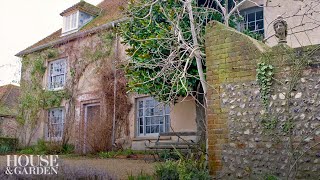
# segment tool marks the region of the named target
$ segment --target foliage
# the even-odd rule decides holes
[[[268,115],[266,115],[263,117],[261,122],[265,130],[273,130],[277,127],[278,121],[279,120],[275,117],[271,117],[271,116],[267,114]]]
[[[98,155],[100,158],[112,158],[116,156],[117,154],[118,156],[118,153],[114,151],[110,151],[106,152],[99,152]]]
[[[153,176],[146,174],[141,171],[140,174],[135,176],[131,174],[131,175],[128,176],[128,180],[154,180],[155,178]]]
[[[277,177],[273,175],[266,175],[264,178],[264,180],[278,180],[278,177]]]
[[[74,146],[69,144],[65,144],[61,146],[60,143],[48,142],[47,142],[42,139],[41,139],[39,140],[38,140],[36,145],[27,147],[19,151],[20,154],[39,154],[43,155],[54,154],[63,154],[65,155],[70,154],[74,152]]]
[[[162,150],[164,151],[160,151],[159,156],[160,160],[165,160],[163,161],[170,160],[179,160],[180,158],[179,152],[178,154],[177,151]]]
[[[263,39],[263,35],[259,33],[250,31],[251,30],[245,29],[245,30],[241,32],[244,34],[245,34],[250,37],[257,40],[262,41]]]
[[[43,87],[43,77],[46,71],[45,62],[48,58],[55,58],[59,52],[55,49],[47,49],[47,50],[24,57],[22,61],[23,72],[29,71],[30,77],[26,78],[21,81],[21,94],[19,108],[19,113],[17,119],[23,130],[22,131],[26,133],[26,129],[30,129],[34,132],[31,132],[25,141],[25,145],[29,145],[32,135],[39,125],[39,112],[43,109],[47,109],[60,106],[62,99],[69,97],[65,91],[46,91]]]
[[[7,153],[15,151],[18,146],[18,139],[14,138],[4,137],[0,137],[0,154],[2,154]]]
[[[179,179],[178,164],[177,162],[173,161],[167,161],[164,163],[160,164],[156,166],[156,169],[155,174],[158,179],[166,180]]]
[[[264,62],[260,62],[262,63],[258,63],[257,73],[256,77],[259,87],[260,85],[260,90],[261,98],[263,102],[263,104],[266,108],[269,104],[269,99],[271,90],[272,82],[273,79],[272,78],[274,74],[273,69],[274,71],[274,67],[271,65]]]
[[[180,156],[180,160],[176,161],[172,161],[170,160],[156,166],[156,172],[155,174],[158,179],[171,179],[190,180],[197,179],[206,180],[210,179],[209,171],[208,170],[206,166],[205,160],[205,156],[203,154],[199,154],[197,155],[193,154],[192,153],[190,157],[184,157],[178,152],[176,153]]]
[[[199,83],[199,78],[196,61],[189,51],[180,44],[181,38],[188,44],[193,44],[190,28],[189,16],[186,12],[181,1],[173,0],[157,1],[151,5],[149,0],[141,0],[134,3],[130,3],[127,11],[132,20],[122,23],[120,30],[125,43],[131,47],[126,50],[131,59],[126,68],[126,73],[129,80],[128,85],[131,90],[138,93],[151,95],[162,101],[170,101],[175,100],[176,96],[185,96],[190,91],[196,91]],[[197,7],[196,2],[192,2],[195,19],[195,23],[199,31],[199,37],[198,38],[202,53],[203,51],[205,26],[207,22],[214,19],[221,21],[222,19],[221,15],[212,11],[207,11],[206,7]],[[177,28],[180,28],[182,34],[177,34]]]

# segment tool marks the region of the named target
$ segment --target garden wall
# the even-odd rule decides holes
[[[296,49],[291,49],[285,45],[279,45],[271,48],[217,22],[213,22],[207,26],[206,35],[206,52],[207,80],[210,87],[208,91],[208,138],[209,166],[211,174],[218,178],[231,179],[241,178],[248,179],[254,179],[273,176],[292,179],[294,175],[298,179],[317,179],[320,175],[320,70],[317,63],[320,59],[320,52],[319,47],[312,47]],[[261,90],[261,85],[256,80],[256,69],[263,60],[264,64],[258,67],[265,71],[265,66],[271,65],[273,75],[269,91]],[[299,58],[308,63],[300,63]]]

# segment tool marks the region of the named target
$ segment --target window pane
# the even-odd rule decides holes
[[[249,22],[248,28],[250,31],[254,31],[255,29],[255,22],[251,22],[250,24]]]
[[[139,103],[139,108],[143,108],[143,101],[139,101],[139,102],[138,105]]]
[[[142,117],[143,115],[143,109],[139,109],[139,117]]]
[[[146,117],[146,125],[150,125],[151,123],[151,118],[150,117]]]
[[[140,130],[139,133],[142,134],[143,134],[143,126],[140,126]]]
[[[73,28],[71,29],[76,28],[77,17],[77,13],[73,13],[75,14],[72,14],[72,23],[71,28]]]
[[[146,133],[150,133],[151,131],[151,127],[150,126],[146,126]]]
[[[147,109],[146,110],[146,116],[154,116],[154,108],[149,108]]]
[[[146,107],[154,107],[155,102],[153,101],[155,100],[146,100]]]
[[[46,133],[48,138],[61,138],[63,134],[64,124],[64,120],[63,109],[59,108],[55,108],[48,111],[48,118],[47,133]]]
[[[163,115],[163,106],[161,105],[159,105],[155,107],[155,110],[154,115]]]
[[[256,20],[262,20],[263,18],[263,11],[260,11],[256,12]]]
[[[153,125],[155,126],[151,126],[151,133],[159,133],[159,126],[157,125]]]
[[[259,21],[257,21],[256,24],[256,29],[259,30],[264,28],[263,25],[263,21],[261,20]]]
[[[248,15],[248,21],[247,19],[248,22],[255,21],[255,13],[251,13],[249,14]]]

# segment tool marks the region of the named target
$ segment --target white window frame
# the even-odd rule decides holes
[[[62,34],[64,34],[78,29],[79,23],[79,11],[77,11],[75,12],[63,17],[63,23]],[[72,27],[72,22],[75,21],[75,27]],[[73,16],[75,19],[75,20],[72,18]]]
[[[137,98],[136,101],[136,125],[137,129],[136,134],[139,137],[153,136],[157,136],[159,134],[160,130],[160,126],[162,125],[163,131],[161,132],[169,132],[170,130],[170,109],[169,105],[167,105],[160,103],[153,98],[151,97],[144,97],[142,98]],[[152,123],[152,118],[154,118],[155,117],[162,117],[163,119],[163,124],[159,123]],[[157,107],[161,107],[162,111],[162,115],[155,115],[155,108]],[[151,133],[152,129],[152,125],[155,126],[159,125],[159,132],[153,133]],[[154,106],[148,106],[147,108],[146,103],[148,101],[154,101]],[[153,115],[147,115],[147,110],[149,109],[153,109]],[[150,118],[150,122],[147,126],[147,119],[145,118]],[[148,134],[147,130],[147,127],[150,127],[150,131]],[[141,134],[140,127],[144,128],[143,129]],[[140,123],[141,119],[143,124],[141,125]],[[142,101],[142,107],[140,104]],[[167,115],[167,120],[166,118]]]
[[[63,59],[59,59],[51,61],[48,64],[48,83],[47,88],[50,90],[59,90],[63,89],[66,83],[67,66],[67,59],[65,58],[61,58]],[[64,73],[59,74],[57,75],[52,72],[52,70],[51,66],[54,66],[54,64],[60,63],[63,62],[64,62]],[[53,80],[54,77],[58,77],[56,76],[62,76],[63,78],[63,82],[62,86],[56,87],[52,84],[54,83]]]
[[[64,131],[65,121],[65,112],[64,108],[60,107],[61,108],[55,108],[49,109],[47,113],[48,113],[47,123],[46,130],[46,139],[49,140],[53,140],[58,141],[62,139]],[[57,121],[59,122],[54,122],[53,124],[53,120],[51,115],[53,111],[57,111],[61,112],[61,115],[57,117],[61,119]],[[55,130],[54,130],[51,128],[49,128],[53,126],[62,126],[60,127],[59,127],[58,131],[62,131],[61,132],[59,136],[52,136],[50,133],[50,131],[55,131],[51,134],[56,134]]]
[[[240,14],[244,19],[241,23],[241,25],[242,27],[237,28],[241,31],[242,31],[246,29],[250,31],[251,32],[258,33],[264,35],[265,29],[265,27],[258,29],[257,28],[257,22],[261,20],[264,27],[264,9],[260,7],[253,7],[251,8],[241,10]],[[247,14],[253,14],[254,12],[255,16],[255,17],[254,21],[249,21],[247,16],[249,15]],[[251,23],[254,22],[255,24],[255,30],[250,30],[248,29],[249,25],[249,23]],[[262,12],[262,19],[257,20],[257,16],[256,15],[258,12]],[[262,29],[263,33],[259,33]]]

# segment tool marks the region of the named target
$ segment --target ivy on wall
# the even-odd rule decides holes
[[[71,57],[68,62],[70,71],[66,83],[64,90],[56,91],[48,91],[43,88],[43,80],[46,70],[45,64],[48,59],[54,59],[58,57],[59,53],[58,48],[52,48],[25,56],[22,61],[22,75],[21,88],[20,111],[18,120],[24,129],[26,136],[26,140],[25,145],[29,145],[31,140],[36,132],[42,120],[40,111],[60,106],[63,100],[66,104],[66,119],[62,144],[67,144],[72,134],[72,129],[75,124],[75,117],[76,99],[81,89],[79,85],[80,80],[84,75],[88,67],[93,68],[90,72],[92,76],[101,80],[101,84],[95,85],[101,88],[101,107],[105,109],[101,116],[102,120],[106,126],[100,126],[95,129],[101,133],[103,128],[107,128],[107,122],[113,122],[113,109],[116,108],[116,125],[120,127],[115,130],[128,134],[127,114],[122,112],[129,112],[131,107],[126,92],[126,81],[122,71],[114,73],[113,69],[118,67],[118,53],[115,48],[115,42],[116,36],[114,30],[100,32],[95,36],[90,37],[89,41],[86,45],[78,47],[71,43],[65,44],[64,53]],[[117,80],[117,104],[113,105],[113,93],[115,77]],[[108,129],[103,131],[109,134],[112,129]],[[101,148],[105,148],[107,146],[100,142]],[[101,134],[101,138],[110,138]],[[100,141],[107,142],[105,140]]]
[[[47,59],[57,58],[58,52],[56,49],[48,49],[44,51],[23,57],[22,61],[23,73],[26,77],[22,77],[21,86],[21,94],[19,108],[19,113],[17,119],[18,123],[25,128],[24,132],[27,133],[28,129],[31,131],[35,131],[40,123],[40,114],[41,110],[55,107],[59,107],[63,99],[68,98],[66,91],[48,91],[43,88],[43,78],[45,74],[46,70],[45,63]],[[33,132],[29,132],[29,135],[24,134],[25,145],[29,145],[32,137]]]

